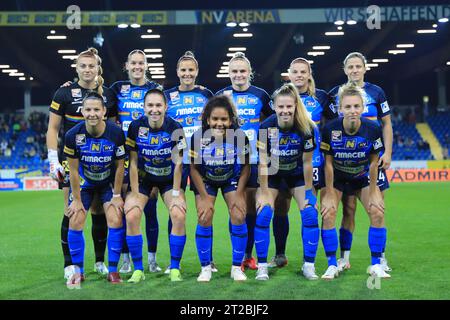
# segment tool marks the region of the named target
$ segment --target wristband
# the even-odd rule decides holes
[[[180,191],[178,190],[174,190],[173,188],[172,192],[172,196],[176,197],[180,195]]]
[[[112,198],[113,196],[113,198],[117,198],[121,197],[121,194],[113,194]]]
[[[58,154],[56,150],[50,149],[48,151],[48,158],[49,162],[58,162],[59,164],[58,158]]]

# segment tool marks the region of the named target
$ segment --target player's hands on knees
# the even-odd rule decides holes
[[[171,210],[175,207],[177,207],[185,213],[186,213],[186,203],[184,199],[180,196],[172,196],[171,202],[169,208],[169,210]]]
[[[206,219],[206,216],[214,214],[215,210],[214,209],[214,204],[210,196],[207,195],[206,197],[201,197],[203,196],[198,197],[197,202],[197,209],[198,215],[200,219]]]
[[[245,216],[246,212],[246,208],[247,206],[246,202],[245,193],[237,192],[236,192],[234,200],[234,204],[233,202],[231,209],[233,210],[234,209],[238,210],[241,214]]]
[[[385,152],[379,159],[378,164],[379,168],[380,166],[384,169],[386,170],[390,167],[391,163],[391,157],[389,157]]]
[[[384,202],[381,196],[381,193],[377,188],[376,192],[373,193],[369,195],[369,211],[374,207],[384,213],[385,208],[384,203]]]
[[[327,192],[323,198],[321,202],[321,208],[320,212],[323,219],[327,217],[330,214],[336,211],[337,210],[336,205],[336,196],[334,191],[330,192]]]
[[[263,207],[268,205],[269,206],[273,207],[273,203],[272,196],[268,190],[259,189],[259,192],[257,192],[256,203],[256,211],[259,212]]]
[[[74,199],[68,208],[67,213],[66,215],[70,218],[75,214],[79,212],[80,211],[84,213],[85,215],[86,211],[81,201],[79,200]]]
[[[123,212],[124,208],[124,202],[121,196],[119,197],[113,197],[111,201],[112,204],[121,212]]]

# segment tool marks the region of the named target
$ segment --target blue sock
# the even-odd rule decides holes
[[[304,261],[307,262],[314,263],[317,251],[319,239],[320,237],[318,225],[318,213],[316,208],[310,206],[300,211],[302,220],[303,236],[302,235],[304,254]]]
[[[289,232],[289,220],[288,215],[279,215],[275,214],[273,218],[273,233],[275,241],[276,255],[283,254],[285,254],[286,248],[287,237]]]
[[[256,215],[248,215],[247,213],[246,220],[247,228],[248,232],[248,236],[246,248],[245,253],[246,253],[246,257],[249,258],[252,256],[252,252],[254,244],[254,234],[256,222]]]
[[[108,266],[109,272],[117,272],[117,267],[122,249],[123,241],[123,236],[124,238],[123,231],[124,231],[122,227],[118,228],[109,228],[108,233]]]
[[[144,212],[146,220],[146,230],[147,242],[148,252],[153,252],[154,254],[157,250],[157,245],[159,233],[159,227],[157,215],[157,199],[149,199],[149,200],[144,208]]]
[[[384,240],[382,251],[383,254],[385,251],[387,239],[387,231],[385,228],[386,231],[385,232],[386,234]]]
[[[321,232],[322,240],[324,248],[328,262],[328,266],[332,265],[337,266],[336,253],[338,246],[338,240],[337,233],[335,228],[332,229],[328,230],[326,230],[322,229]]]
[[[211,252],[212,232],[212,228],[211,226],[207,227],[202,226],[198,224],[197,226],[196,233],[196,242],[197,250],[201,266],[206,266],[210,264],[211,263],[210,256],[211,258],[210,250]]]
[[[273,210],[269,205],[265,205],[257,216],[255,230],[255,246],[258,259],[258,263],[266,263],[267,261],[268,250],[270,242],[270,224],[273,214]]]
[[[139,270],[143,271],[142,255],[143,245],[143,240],[142,233],[138,235],[131,236],[127,235],[126,239],[128,246],[132,259],[134,267],[135,270]]]
[[[370,226],[369,231],[368,237],[368,241],[369,247],[371,251],[371,261],[372,265],[379,264],[380,264],[380,260],[382,252],[383,244],[385,243],[386,239],[386,228],[378,228]]]
[[[85,273],[84,272],[84,260],[85,242],[82,230],[78,231],[69,228],[68,235],[68,243],[71,256],[73,265],[79,266],[81,274]]]
[[[122,247],[122,251],[121,253],[125,254],[129,254],[129,250],[128,245],[126,239],[127,227],[126,218],[124,214],[122,221],[123,228],[122,226],[123,231],[122,236],[123,236]]]
[[[341,227],[339,231],[339,236],[340,248],[341,252],[346,251],[350,251],[351,249],[353,237],[352,233],[348,230]]]
[[[183,252],[186,241],[186,235],[181,236],[170,234],[169,239],[170,250],[171,256],[171,269],[179,269],[180,267],[180,262]]]
[[[231,228],[232,256],[232,262],[233,266],[240,266],[242,262],[244,257],[247,240],[248,232],[246,223],[239,225],[232,225]]]
[[[213,227],[211,224],[211,239],[210,254],[210,261],[213,261]]]

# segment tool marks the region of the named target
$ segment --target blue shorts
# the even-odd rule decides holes
[[[139,178],[139,193],[140,193],[146,196],[149,196],[153,188],[155,187],[159,189],[161,195],[174,188],[173,187],[173,180],[163,181],[155,181],[145,177],[143,178]],[[181,184],[181,189],[186,190],[187,181],[189,174],[189,167],[183,165]],[[131,191],[131,186],[129,183],[128,187],[128,191]]]
[[[305,185],[303,173],[299,175],[289,176],[284,176],[274,175],[268,176],[268,187],[274,189],[282,190],[292,189],[297,187],[301,187]]]
[[[104,204],[107,202],[111,201],[113,193],[111,185],[107,184],[109,185],[105,185],[94,188],[84,189],[81,190],[81,200],[85,209],[85,210],[89,210],[90,207],[94,198],[95,194],[99,194],[100,199],[102,204]],[[69,205],[69,207],[73,200],[72,190],[70,189],[68,205]]]
[[[334,184],[334,188],[337,189],[342,192],[346,195],[355,195],[357,191],[358,191],[370,185],[369,178],[369,176],[359,178],[350,180],[343,180],[337,179],[335,178]]]
[[[377,184],[381,192],[389,188],[389,182],[386,173],[385,169],[381,168],[379,168],[378,171]]]
[[[313,169],[313,186],[315,190],[320,190],[320,189],[325,187],[325,181],[324,166],[322,165],[323,166],[315,167]]]
[[[250,175],[246,185],[247,188],[257,188],[259,187],[258,170],[258,164],[251,164],[250,167]]]
[[[222,194],[238,190],[237,189],[240,176],[233,178],[222,184],[216,184],[208,183],[208,181],[203,180],[207,193],[212,196],[217,197],[218,191],[220,189],[222,190]],[[191,183],[190,188],[194,193],[195,195],[199,195],[199,193],[192,179],[191,178]]]

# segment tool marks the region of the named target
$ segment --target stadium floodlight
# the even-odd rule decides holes
[[[413,48],[414,46],[414,44],[397,44],[396,47],[399,48]]]
[[[343,30],[343,27],[342,26],[338,26],[337,29],[339,30]]]
[[[437,24],[433,24],[432,26],[433,28],[437,28],[439,26]]]
[[[148,69],[151,71],[159,71],[164,70],[164,67],[149,67]]]
[[[20,76],[18,77],[23,76],[24,76],[24,73],[9,73],[9,76]]]
[[[325,32],[325,35],[328,36],[340,36],[344,35],[344,32],[342,31],[337,31],[333,32]]]
[[[315,56],[323,55],[326,53],[323,51],[311,51],[306,53],[308,54],[306,55]]]
[[[152,77],[151,75],[152,79],[164,79],[167,77],[164,75],[152,75]]]
[[[229,78],[229,75],[227,74],[220,74],[220,73],[215,76],[218,78]]]
[[[418,32],[416,33],[422,34],[426,34],[435,33],[438,31],[434,29],[420,29],[416,31]]]
[[[58,50],[58,53],[63,54],[72,54],[76,53],[76,50]]]
[[[315,62],[312,60],[306,60],[311,64],[313,64]]]
[[[76,68],[76,64],[71,64],[71,67]]]
[[[148,66],[151,67],[159,67],[164,66],[164,63],[148,63]]]
[[[62,58],[64,59],[68,59],[73,60],[77,59],[78,55],[63,55]]]
[[[26,80],[26,77],[19,77],[19,80],[23,81]]]
[[[164,56],[162,54],[149,54],[145,56],[148,58],[154,59],[161,58]]]
[[[234,55],[234,53],[227,53],[226,56],[231,57],[235,56]]]
[[[381,59],[372,59],[372,62],[377,63],[385,63],[389,61],[389,59],[384,59],[385,58]]]
[[[246,22],[243,22],[239,23],[239,26],[242,27],[248,27],[249,25],[250,24]]]
[[[144,49],[144,52],[149,53],[157,53],[162,52],[162,49],[158,48],[153,48],[155,49]]]
[[[332,47],[328,46],[313,46],[312,49],[315,50],[328,50]]]
[[[367,63],[366,66],[370,68],[372,67],[376,67],[380,66],[376,63]]]
[[[118,29],[119,28],[123,29],[128,27],[128,24],[122,23],[118,25]]]
[[[151,29],[147,29],[148,34],[149,33],[152,33],[154,31]]]
[[[240,38],[246,38],[253,37],[253,34],[251,33],[235,33],[234,32],[233,37]]]
[[[447,60],[446,65],[450,65],[450,61],[448,61]]]
[[[247,32],[248,30],[248,28],[243,28],[242,30],[243,32]]]
[[[442,23],[445,23],[449,21],[449,18],[445,17],[444,18],[440,18],[438,21]]]
[[[50,30],[50,34],[55,34],[57,32],[54,30]]]
[[[357,21],[353,20],[348,20],[346,23],[349,25],[353,25],[357,24]]]
[[[285,72],[283,73],[281,73],[281,77],[288,77],[289,75],[289,73]]]
[[[228,50],[232,52],[235,51],[245,51],[248,49],[245,47],[230,47]]]
[[[218,72],[222,74],[227,74],[230,72],[228,70],[224,69],[220,69]]]
[[[236,27],[237,25],[237,23],[235,22],[229,22],[225,25],[228,27]]]
[[[34,80],[34,78],[33,77],[29,77],[29,80]]]
[[[156,34],[151,34],[149,35],[145,34],[140,36],[142,37],[140,38],[145,39],[157,39],[161,37],[160,35]]]
[[[407,51],[405,50],[389,50],[388,53],[391,54],[395,54],[393,55],[399,54],[403,54]]]
[[[134,23],[129,26],[132,28],[139,28],[142,26],[140,24]]]
[[[0,69],[9,68],[10,68],[10,65],[0,65]]]
[[[52,40],[62,40],[67,39],[67,36],[63,35],[50,35],[46,37],[47,39]]]
[[[165,74],[165,71],[163,70],[150,70],[150,74],[153,75],[158,75]]]
[[[334,22],[334,24],[339,26],[344,24],[345,22],[342,20],[338,20]]]
[[[18,72],[18,70],[16,69],[3,69],[2,72],[5,73],[11,73]]]

